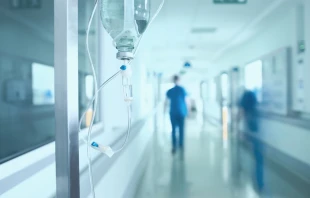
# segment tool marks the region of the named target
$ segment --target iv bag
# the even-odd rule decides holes
[[[137,42],[140,37],[145,31],[150,20],[150,0],[100,0],[100,14],[102,23],[104,27],[109,34],[113,39],[115,43],[116,47],[119,52],[127,52],[131,53],[134,49]]]

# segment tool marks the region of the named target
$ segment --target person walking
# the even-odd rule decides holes
[[[183,88],[180,84],[180,77],[176,75],[173,77],[173,81],[175,85],[175,86],[169,90],[168,89],[166,96],[165,109],[165,111],[167,107],[169,102],[170,102],[170,118],[172,129],[172,154],[176,153],[177,146],[181,149],[183,149],[184,145],[184,127],[185,119],[187,115],[188,112],[187,107],[187,94],[185,88]],[[178,145],[177,145],[176,130],[178,129],[179,134]]]

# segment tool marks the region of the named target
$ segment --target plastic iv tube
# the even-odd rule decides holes
[[[128,140],[130,135],[131,125],[131,106],[132,96],[131,81],[131,77],[132,73],[130,65],[128,65],[128,61],[125,61],[123,66],[119,68],[122,69],[109,79],[115,78],[114,77],[119,73],[123,74],[122,75],[123,93],[124,101],[126,102],[127,106],[127,114],[128,121],[126,137],[124,142],[120,148],[114,151],[110,146],[107,146],[101,145],[96,142],[92,142],[91,146],[96,150],[97,150],[105,154],[110,157],[111,157],[116,153],[120,152],[125,146]],[[110,81],[108,79],[106,82]]]
[[[102,88],[119,74],[120,74],[121,70],[119,71],[107,80],[101,85],[99,89],[98,90],[98,85],[95,68],[92,60],[89,48],[89,33],[91,24],[96,10],[98,5],[98,0],[96,0],[95,3],[91,16],[89,20],[86,35],[86,45],[88,56],[90,62],[94,80],[95,89],[95,93],[88,107],[89,109],[91,106],[93,102],[94,104],[94,108],[90,125],[88,131],[87,146],[88,168],[92,197],[95,198],[95,192],[93,182],[91,160],[91,153],[89,152],[89,148],[91,136],[92,129],[94,122],[95,117],[97,108],[97,102],[98,94],[102,89]],[[121,148],[115,151],[115,153],[119,152],[124,148],[126,144],[130,134],[131,124],[131,120],[130,103],[127,104],[128,120],[128,126],[127,133],[125,141],[121,147]],[[149,25],[151,24],[157,15],[158,15],[164,4],[165,0],[162,0],[162,2],[157,10],[155,14],[149,23]],[[138,51],[140,42],[142,38],[143,34],[138,41],[136,49],[134,51],[134,55]],[[86,112],[84,112],[81,118],[79,125],[79,129],[81,130],[81,124],[83,119],[85,118]],[[129,63],[131,62],[130,60]]]
[[[96,150],[105,154],[110,157],[111,157],[115,154],[122,151],[126,145],[130,136],[131,126],[131,106],[129,102],[127,105],[127,110],[128,120],[127,125],[127,131],[126,135],[125,140],[120,148],[114,151],[110,146],[107,146],[101,145],[96,142],[92,142],[91,146]]]
[[[118,150],[114,151],[116,153],[120,152],[125,146],[127,142],[130,135],[131,125],[131,108],[130,110],[131,106],[129,102],[127,105],[127,108],[128,120],[128,124],[126,138],[123,144]]]
[[[127,110],[128,120],[127,131],[126,138],[122,146],[117,150],[113,152],[116,153],[117,153],[121,151],[125,146],[127,142],[130,135],[131,123],[131,116],[130,103],[127,103]],[[108,79],[102,84],[101,85],[97,91],[97,94],[111,81],[120,74],[122,70],[120,70],[117,72],[112,76]],[[86,111],[82,114],[79,124],[80,131],[81,129],[82,121],[84,120],[86,113]],[[95,97],[94,95],[87,107],[87,109],[90,108],[95,99]],[[87,144],[87,141],[84,137],[83,139],[84,141],[88,146],[90,144]]]
[[[98,97],[99,92],[111,81],[120,74],[122,70],[120,70],[113,75],[100,85],[99,89],[98,89],[93,97],[89,103],[87,107],[87,109],[91,107],[96,97],[95,95],[97,94]],[[83,121],[85,117],[87,112],[85,110],[81,117],[79,124],[79,128],[81,131],[81,126]]]
[[[96,0],[95,3],[90,19],[89,18],[86,34],[86,45],[88,56],[91,66],[93,76],[94,80],[95,93],[94,98],[94,105],[93,112],[90,124],[88,131],[87,146],[87,154],[88,164],[88,168],[90,183],[91,193],[93,198],[95,198],[95,192],[93,182],[92,170],[91,161],[92,161],[91,156],[89,145],[91,138],[91,134],[94,121],[96,113],[97,107],[97,99],[98,95],[97,92],[98,88],[98,84],[96,74],[95,68],[94,66],[90,52],[89,45],[89,34],[90,28],[96,9],[98,5],[98,0]]]

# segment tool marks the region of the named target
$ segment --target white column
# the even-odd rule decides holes
[[[147,103],[149,99],[150,98],[154,96],[150,95],[149,89],[153,89],[153,87],[147,87],[147,78],[146,76],[147,74],[145,62],[145,57],[142,53],[138,53],[135,58],[132,65],[133,73],[132,79],[133,81],[133,88],[134,100],[132,106],[133,104],[133,115],[135,120],[142,118],[146,114],[147,114],[150,108],[148,103]]]
[[[141,114],[143,106],[143,97],[142,99],[143,91],[143,86],[142,78],[143,74],[142,70],[142,66],[138,56],[136,56],[135,59],[132,64],[133,74],[132,78],[133,88],[133,92],[134,100],[132,104],[133,114],[133,120],[137,120],[141,118],[142,114]]]

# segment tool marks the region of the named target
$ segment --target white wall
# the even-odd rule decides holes
[[[308,129],[300,128],[286,123],[275,121],[271,119],[263,119],[261,125],[260,133],[258,137],[268,144],[290,156],[295,158],[310,165],[310,156],[308,152],[307,152],[310,148],[309,142],[310,138],[310,130]]]
[[[220,68],[218,70],[214,70],[213,77],[222,71],[227,70],[233,66],[243,66],[247,63],[254,61],[263,56],[273,51],[283,47],[291,47],[293,52],[295,52],[297,43],[296,28],[296,9],[294,6],[290,6],[279,12],[274,12],[273,15],[267,17],[262,23],[264,25],[261,31],[257,32],[251,39],[225,53],[216,63],[216,68]],[[278,121],[263,119],[261,123],[261,132],[258,137],[275,148],[303,162],[310,164],[310,156],[306,151],[310,149],[309,138],[310,140],[310,130],[308,130],[294,126],[289,125]],[[219,115],[215,112],[219,112],[219,106],[214,103],[209,103],[210,106],[208,114],[211,115]],[[309,24],[307,28],[308,32],[307,34],[308,40],[306,41],[310,42]],[[295,61],[295,57],[293,57],[293,64]],[[305,11],[309,15],[310,11]]]
[[[134,110],[133,115],[135,119],[139,119],[145,116],[154,106],[154,93],[155,89],[154,85],[155,81],[155,77],[151,74],[147,75],[146,62],[146,60],[144,56],[140,53],[138,53],[142,51],[139,51],[136,56],[132,63],[133,77],[132,75],[133,90],[133,94],[134,100],[132,104],[132,106]]]
[[[294,51],[296,48],[296,18],[295,7],[291,8],[286,8],[284,12],[277,13],[276,9],[273,14],[265,19],[262,23],[263,27],[260,31],[255,33],[253,37],[238,46],[234,47],[228,51],[216,62],[216,66],[223,70],[230,68],[235,65],[239,66],[243,66],[248,63],[252,62],[265,55],[282,47],[292,47]]]

